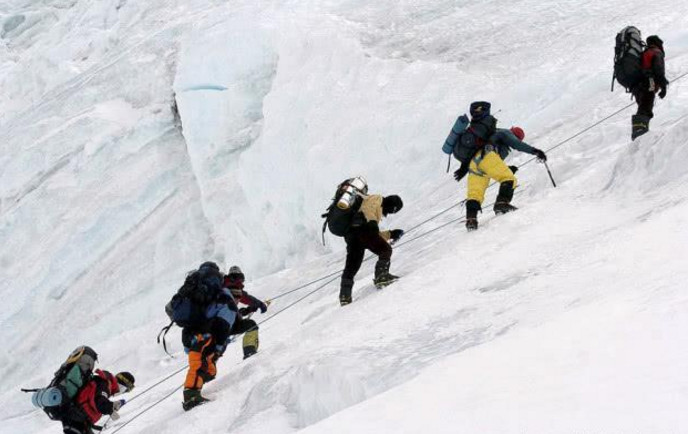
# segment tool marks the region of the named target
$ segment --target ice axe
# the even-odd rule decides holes
[[[554,188],[558,187],[557,186],[553,177],[546,161],[545,159],[543,162],[545,166],[547,172]]]

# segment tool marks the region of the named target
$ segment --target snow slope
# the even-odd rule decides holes
[[[561,3],[505,0],[491,3],[428,1],[392,4],[356,0],[316,2],[130,1],[0,1],[0,241],[0,296],[7,301],[0,315],[0,339],[12,350],[0,356],[0,432],[55,432],[60,428],[33,409],[18,387],[46,384],[55,368],[75,346],[84,342],[98,349],[102,368],[133,370],[141,390],[186,364],[176,332],[170,333],[173,361],[153,342],[157,330],[166,323],[162,308],[187,270],[208,258],[247,269],[249,291],[266,299],[342,268],[343,242],[333,237],[322,247],[318,221],[336,183],[351,175],[364,174],[374,192],[402,194],[407,206],[385,225],[408,229],[464,198],[464,185],[452,182],[439,148],[454,119],[476,98],[493,101],[501,125],[523,125],[530,143],[545,150],[629,103],[626,94],[608,92],[614,34],[629,23],[665,39],[669,79],[687,72],[687,3],[673,0],[656,12],[633,0]],[[413,239],[461,215],[458,207],[408,233],[394,254],[393,271],[404,279],[381,292],[371,287],[371,261],[362,268],[351,307],[338,308],[336,281],[261,326],[261,354],[241,363],[241,349],[231,346],[219,365],[220,377],[204,389],[216,401],[184,415],[179,391],[128,425],[122,425],[182,383],[182,373],[126,405],[115,428],[127,432],[519,432],[686,432],[687,206],[687,78],[674,82],[666,99],[658,102],[650,134],[629,143],[629,109],[548,154],[559,188],[551,189],[544,167],[531,162],[519,171],[518,213],[497,218],[485,211],[480,232],[468,233],[457,223]],[[266,318],[315,289],[319,283],[275,301]]]

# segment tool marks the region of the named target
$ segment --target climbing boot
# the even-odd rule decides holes
[[[341,281],[340,288],[339,301],[341,306],[349,305],[352,301],[352,290],[354,283],[353,279],[346,278],[342,278]]]
[[[643,115],[632,115],[632,133],[631,137],[633,141],[638,137],[648,132],[649,128],[650,117]]]
[[[479,202],[475,200],[466,200],[466,227],[468,231],[473,231],[478,229],[477,214],[481,211],[481,207]]]
[[[184,389],[184,401],[182,404],[184,410],[187,411],[199,405],[206,403],[210,400],[201,396],[201,392],[200,389],[190,389],[186,388],[188,389]]]
[[[374,285],[379,289],[383,288],[387,286],[396,281],[399,277],[389,273],[390,264],[390,260],[378,260],[375,267],[375,277],[373,281]]]
[[[514,192],[513,181],[507,181],[500,184],[499,192],[493,209],[496,215],[503,214],[513,211],[517,210],[517,207],[510,205]]]

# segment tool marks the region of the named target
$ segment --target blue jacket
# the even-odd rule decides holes
[[[503,160],[508,156],[511,151],[511,148],[524,153],[533,154],[536,148],[535,148],[524,142],[519,140],[509,129],[497,129],[497,131],[491,136],[490,141],[495,148],[495,150]]]

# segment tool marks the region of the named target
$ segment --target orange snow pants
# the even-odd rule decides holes
[[[188,389],[201,389],[204,383],[210,381],[215,378],[217,372],[216,365],[217,357],[214,351],[213,338],[208,334],[196,334],[192,339],[192,344],[189,348],[188,358],[189,368],[186,377],[184,387]]]

